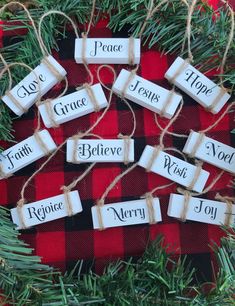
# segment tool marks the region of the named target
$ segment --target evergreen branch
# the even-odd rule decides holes
[[[163,240],[160,236],[155,242],[149,244],[144,254],[136,263],[131,259],[126,262],[121,260],[107,266],[104,274],[98,275],[90,270],[87,274],[81,275],[82,261],[78,262],[72,271],[63,275],[47,265],[41,265],[39,257],[32,255],[32,249],[20,240],[19,234],[10,220],[8,210],[0,206],[0,289],[1,287],[0,299],[15,305],[49,305],[87,305],[96,304],[110,306],[142,305],[140,306],[161,305],[232,305],[235,291],[235,231],[227,232],[227,237],[222,239],[222,248],[214,247],[214,251],[217,256],[220,269],[210,292],[206,295],[202,289],[203,284],[192,287],[192,282],[195,272],[186,262],[186,257],[180,258],[176,261],[172,259],[172,254],[167,253],[167,248],[163,246]]]
[[[226,6],[221,7],[215,12],[204,0],[198,0],[198,7],[194,12],[192,18],[192,23],[191,46],[194,57],[194,63],[202,71],[206,71],[218,69],[225,49],[230,28],[231,20]],[[182,0],[169,0],[152,17],[148,22],[147,26],[143,34],[142,41],[150,48],[157,46],[159,50],[165,53],[176,54],[187,57],[186,51],[181,52],[181,47],[183,42],[188,11]],[[110,17],[108,26],[114,31],[118,31],[124,28],[129,28],[129,33],[134,36],[138,36],[142,25],[146,17],[149,1],[143,0],[97,0],[95,22],[103,17],[102,13],[108,13]],[[12,38],[10,46],[6,46],[0,50],[8,63],[15,61],[23,62],[34,68],[39,64],[42,56],[33,32],[24,13],[19,10],[16,15],[8,12],[3,16],[9,20],[21,22],[16,24],[9,22],[3,26],[5,31],[12,30],[23,29],[27,30],[27,34],[19,39]],[[86,1],[84,0],[79,1],[75,0],[34,0],[35,6],[30,8],[30,12],[32,16],[37,23],[42,14],[52,9],[61,11],[76,19],[77,22],[82,25],[89,20],[93,0]],[[44,42],[48,50],[58,50],[57,40],[66,37],[65,29],[67,22],[62,16],[52,15],[44,20],[42,32]],[[225,86],[230,89],[234,96],[235,91],[235,78],[234,65],[235,41],[233,41],[228,54],[224,75]],[[6,109],[6,105],[1,104],[1,110],[5,117],[0,117],[0,139],[11,141],[11,135],[10,126],[12,119]],[[14,83],[16,84],[29,73],[23,68],[12,68]],[[3,95],[8,86],[8,77],[5,75],[0,81],[0,94]],[[156,5],[161,1],[157,0]],[[5,125],[5,130],[1,128]]]

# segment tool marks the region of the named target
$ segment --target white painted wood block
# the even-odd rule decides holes
[[[187,64],[182,68],[184,61],[181,57],[177,57],[173,64],[170,67],[165,74],[165,76],[167,79],[189,95],[191,97],[204,107],[206,108],[210,107],[218,96],[219,96],[222,89],[216,84],[196,69],[191,65]],[[215,107],[210,111],[215,114],[219,112],[228,100],[230,98],[229,94],[225,92],[221,97],[219,101]],[[174,75],[178,72],[177,71],[181,72],[174,79]]]
[[[85,55],[86,61],[89,64],[97,63],[98,64],[128,64],[129,44],[129,38],[86,38],[86,51]],[[75,61],[78,63],[83,63],[82,58],[82,50],[83,38],[76,38],[75,45]],[[133,43],[134,55],[134,64],[140,64],[140,39],[135,38]]]
[[[215,166],[231,173],[235,175],[235,149],[232,147],[224,144],[206,136],[205,135],[195,154],[195,157]],[[195,145],[200,134],[196,132],[192,131],[191,132],[184,147],[183,152],[187,154],[190,154]]]
[[[39,91],[38,80],[40,84],[40,93],[42,97],[45,94],[58,82],[56,77],[54,75],[44,63],[42,63],[33,70],[35,72],[30,72],[23,80],[12,89],[11,88],[10,92],[14,97],[22,106],[24,109],[28,109],[38,100],[39,96]],[[2,98],[3,101],[16,115],[21,116],[24,112],[14,104],[9,97],[5,95]],[[50,54],[47,59],[63,77],[66,75],[66,71]],[[36,74],[38,78],[37,81]]]
[[[130,83],[126,91],[124,97],[150,110],[159,114],[169,99],[170,91],[143,78],[139,76],[135,75],[133,79]],[[122,91],[128,78],[131,73],[129,70],[122,69],[112,88],[114,92],[120,95],[122,94]],[[179,104],[183,97],[177,94],[175,92],[171,98],[171,101],[167,107],[165,113],[163,116],[169,119],[174,115]]]
[[[44,152],[37,142],[34,135],[24,140],[4,151],[0,155],[0,164],[4,173],[7,174],[11,174],[21,169],[39,159],[45,156]],[[50,152],[54,151],[57,147],[51,136],[47,130],[43,130],[39,132],[40,136]],[[4,177],[0,177],[1,180]]]
[[[94,112],[94,106],[90,99],[86,89],[82,89],[72,93],[46,103],[49,103],[51,108],[54,120],[57,124],[61,124]],[[100,84],[96,84],[91,87],[92,89],[100,108],[107,107],[108,103],[103,90]],[[40,113],[46,127],[49,128],[53,126],[48,114],[47,108],[44,103],[39,106]]]
[[[90,139],[80,139],[77,145],[76,154],[77,162],[81,163],[100,162],[124,162],[124,140],[120,139]],[[73,158],[74,140],[70,138],[67,142],[67,149],[66,158],[67,162],[73,162]],[[134,162],[134,140],[130,138],[129,162]]]
[[[25,224],[27,228],[33,226],[61,218],[68,216],[65,197],[63,194],[52,197],[31,203],[29,203],[24,205],[22,209],[23,216]],[[67,195],[70,197],[73,215],[78,213],[82,211],[82,206],[78,191],[72,191]],[[21,221],[19,217],[17,208],[12,208],[11,213],[13,223],[17,225],[17,229],[22,229]]]
[[[114,203],[110,204],[106,204],[101,207],[101,211],[103,223],[105,228],[109,228],[114,227],[131,225],[149,223],[149,216],[147,204],[145,199],[141,199],[139,200],[135,200],[131,201]],[[154,214],[156,222],[162,221],[160,205],[158,198],[154,198],[153,201]],[[91,208],[93,224],[94,229],[99,229],[99,223],[97,213],[97,208],[95,205]]]
[[[181,185],[186,187],[190,186],[195,174],[196,170],[196,166],[195,166],[165,152],[161,151],[155,160],[150,170],[151,171],[162,176],[171,180]],[[142,167],[147,168],[150,160],[151,160],[154,149],[154,147],[147,145],[144,150],[138,163],[138,165]],[[203,189],[209,176],[209,172],[202,170],[195,185],[194,184],[193,190],[200,193]]]
[[[188,204],[188,210],[186,215],[186,219],[189,220],[201,222],[211,224],[220,225],[225,223],[227,212],[227,204],[223,202],[205,199],[193,197],[191,197]],[[170,197],[168,209],[168,216],[176,218],[180,218],[182,212],[184,207],[184,196],[177,194],[171,194]],[[231,225],[235,223],[235,205],[233,205],[232,212]]]

